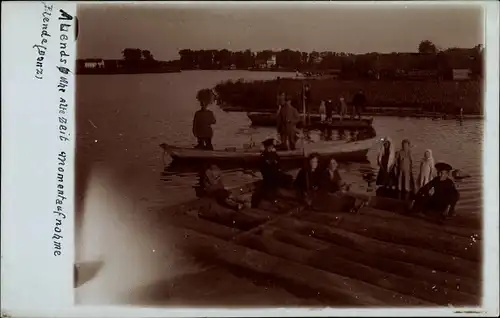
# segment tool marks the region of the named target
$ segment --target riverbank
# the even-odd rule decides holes
[[[307,81],[294,79],[275,79],[277,80],[248,82],[240,81],[229,81],[219,84],[214,87],[219,103],[223,105],[229,105],[250,111],[258,111],[268,109],[276,109],[276,98],[277,92],[284,92],[292,97],[295,104],[300,106],[302,85],[306,82],[310,85],[312,105],[310,111],[317,111],[321,100],[332,100],[336,104],[340,97],[344,97],[349,102],[355,93],[362,89],[367,99],[367,107],[392,107],[396,109],[400,107],[410,107],[415,108],[415,112],[437,112],[456,115],[462,107],[463,114],[483,114],[482,95],[482,81],[353,81],[349,81],[333,79],[312,79]]]

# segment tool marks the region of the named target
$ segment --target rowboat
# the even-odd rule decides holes
[[[232,272],[257,284],[267,282],[286,289],[299,297],[316,299],[325,306],[354,307],[442,307],[479,306],[481,302],[481,251],[480,222],[470,217],[459,215],[444,224],[436,224],[426,219],[402,213],[407,202],[362,194],[347,193],[364,199],[367,204],[356,213],[316,209],[301,205],[293,196],[285,193],[273,201],[265,201],[257,208],[246,208],[240,211],[228,209],[208,199],[198,199],[173,207],[164,208],[159,221],[169,227],[169,232],[181,239],[176,247],[205,264]],[[247,185],[232,189],[233,193],[245,197],[254,187]]]
[[[164,143],[159,146],[169,154],[173,160],[197,161],[216,161],[252,163],[258,162],[262,150],[257,148],[247,149],[240,149],[230,148],[222,150],[203,150],[187,147],[180,147],[169,145]],[[338,161],[364,161],[368,152],[377,142],[378,138],[370,138],[370,139],[348,142],[343,141],[331,142],[322,142],[306,144],[305,153],[317,153],[324,158],[326,156],[334,158]],[[304,159],[304,149],[295,149],[297,150],[277,151],[282,161]]]
[[[309,114],[310,128],[316,129],[325,127],[335,129],[335,128],[354,129],[361,129],[366,128],[371,126],[373,119],[371,118],[360,119],[354,118],[345,118],[335,117],[329,122],[322,123],[320,114]],[[251,121],[253,126],[277,126],[277,113],[252,112],[248,112],[247,116]],[[304,116],[305,115],[301,114],[302,121],[304,121]]]

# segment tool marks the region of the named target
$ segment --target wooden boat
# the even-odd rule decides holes
[[[373,118],[358,119],[356,118],[352,119],[347,117],[342,119],[342,121],[340,117],[334,117],[331,122],[322,123],[321,118],[319,114],[309,114],[310,125],[308,128],[314,129],[327,128],[337,129],[335,128],[354,129],[361,129],[366,128],[372,126]],[[246,114],[254,126],[276,126],[277,122],[277,113],[259,112],[250,112]],[[304,121],[304,116],[305,115],[301,114],[302,121]]]
[[[168,153],[173,160],[200,161],[226,161],[249,163],[258,162],[262,150],[257,148],[249,149],[229,149],[209,151],[186,147],[178,147],[165,144],[159,146]],[[371,139],[349,142],[342,141],[332,142],[311,143],[306,145],[306,153],[318,152],[321,156],[326,156],[334,158],[338,161],[361,161],[366,160],[366,156],[368,152],[377,142],[377,138],[371,138]],[[290,160],[299,160],[304,158],[304,152],[301,148],[296,150],[278,151],[280,158],[285,161]]]
[[[175,207],[165,208],[160,221],[171,227],[170,233],[176,233],[180,238],[177,247],[201,262],[224,268],[241,276],[250,278],[255,282],[270,282],[304,298],[315,298],[326,306],[365,307],[399,307],[434,306],[438,307],[481,306],[481,222],[474,218],[459,215],[444,224],[436,224],[426,219],[401,214],[407,204],[401,201],[357,194],[365,199],[368,204],[355,214],[332,211],[315,210],[302,206],[290,196],[283,195],[273,202],[262,202],[258,209],[247,208],[241,211],[227,209],[208,199],[199,199]],[[252,189],[253,184],[233,189],[234,193],[245,194]]]

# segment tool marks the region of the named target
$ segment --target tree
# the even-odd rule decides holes
[[[418,52],[421,53],[433,54],[437,53],[437,48],[435,44],[428,40],[423,40],[425,41],[421,41],[418,48]]]
[[[154,57],[149,50],[143,50],[142,52],[142,56],[144,60],[149,61],[155,61]]]

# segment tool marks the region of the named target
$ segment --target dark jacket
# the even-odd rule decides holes
[[[366,98],[364,94],[360,93],[356,93],[352,101],[352,103],[355,107],[359,107],[361,108],[365,106],[366,102]]]
[[[303,192],[312,190],[316,190],[320,188],[322,177],[322,172],[318,167],[315,171],[311,171],[310,168],[302,168],[299,172],[295,180],[294,187],[299,190]]]
[[[292,106],[286,105],[282,106],[279,112],[277,120],[277,128],[278,132],[283,134],[287,134],[295,133],[296,126],[300,121],[300,115],[298,111]]]
[[[271,152],[263,151],[260,157],[260,170],[263,177],[264,183],[268,184],[273,183],[273,181],[277,179],[279,174],[281,173],[280,164],[280,160],[279,155],[275,152]]]
[[[213,138],[213,131],[211,125],[215,124],[216,120],[213,112],[207,109],[201,109],[196,112],[194,116],[193,123],[193,133],[195,137],[200,138]]]

